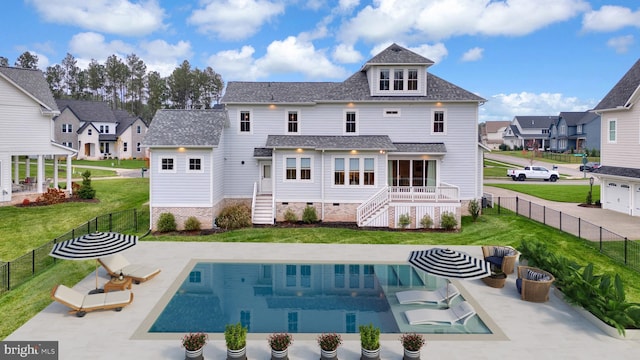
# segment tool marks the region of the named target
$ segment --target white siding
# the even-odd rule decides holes
[[[152,180],[150,186],[150,190],[153,195],[151,206],[154,207],[168,206],[175,207],[195,207],[212,206],[212,176],[213,172],[211,166],[212,150],[190,149],[185,149],[184,151],[161,149],[151,149],[150,167],[149,172]],[[203,171],[198,173],[186,173],[187,163],[189,157],[199,157],[203,159],[202,163]],[[161,158],[174,158],[175,172],[170,173],[166,172],[160,173]]]
[[[604,112],[601,116],[601,164],[608,166],[613,166],[631,168],[640,168],[640,158],[638,155],[640,152],[640,108],[634,107],[629,111]],[[616,124],[616,143],[609,143],[608,124],[610,119],[617,119]]]

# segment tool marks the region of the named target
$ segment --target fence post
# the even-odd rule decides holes
[[[625,236],[624,241],[624,261],[625,265],[627,265],[628,249],[628,240]]]
[[[531,213],[532,203],[533,202],[529,201],[529,219],[531,219]]]
[[[32,275],[35,274],[35,250],[36,249],[32,250]]]
[[[134,207],[133,211],[134,217],[134,228],[137,233],[138,230],[138,222],[137,215],[137,211]]]
[[[602,226],[600,226],[599,229],[599,238],[600,252],[602,252],[603,241],[602,240]]]
[[[519,215],[519,199],[516,195],[516,214]]]
[[[578,237],[581,238],[581,218],[578,218]]]
[[[563,231],[562,230],[562,212],[559,212],[559,230]]]
[[[501,211],[501,197],[498,197],[498,213],[499,215],[501,213],[500,209]]]
[[[109,230],[110,232],[114,231],[112,229],[112,213],[109,213]]]
[[[11,274],[11,262],[7,262],[7,290],[8,292],[11,288],[10,284]]]
[[[89,233],[87,234],[92,233],[91,228],[91,223],[89,220],[87,223],[87,233]]]
[[[546,206],[543,206],[543,224],[547,225],[546,224]]]

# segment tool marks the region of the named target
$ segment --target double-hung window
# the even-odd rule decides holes
[[[309,181],[312,179],[311,175],[312,161],[310,157],[285,157],[285,180],[298,180]]]
[[[387,69],[381,69],[380,72],[379,86],[379,90],[384,91],[388,91],[390,88],[390,71]]]
[[[141,126],[138,125],[136,128],[136,133],[139,134],[141,133]]]
[[[358,158],[350,158],[349,161],[349,184],[352,185],[360,185],[360,169],[359,171],[360,159]]]
[[[62,124],[62,133],[71,133],[72,131],[72,124]]]
[[[405,90],[404,89],[404,70],[400,69],[400,70],[395,69],[397,70],[394,70],[394,77],[393,81],[394,85],[394,90],[399,91]]]
[[[444,134],[446,131],[446,115],[445,111],[441,110],[435,110],[432,114],[432,133],[435,134]]]
[[[123,151],[126,152],[128,151],[128,144],[129,143],[125,142],[123,144]]]
[[[286,179],[289,180],[296,180],[296,169],[296,158],[286,158]]]
[[[240,132],[246,133],[250,133],[251,131],[251,115],[250,111],[240,111]]]
[[[136,146],[136,151],[139,152],[141,151],[141,144],[139,141]]]
[[[335,158],[334,169],[334,184],[337,185],[344,185],[345,183],[345,159],[343,158]]]
[[[418,89],[418,70],[416,69],[409,69],[408,71],[408,75],[407,90],[412,91],[417,91]]]
[[[617,121],[616,119],[612,119],[608,121],[608,142],[611,143],[616,143],[617,141]]]
[[[297,134],[299,131],[299,125],[298,112],[296,111],[288,111],[287,114],[287,133]]]
[[[335,157],[333,167],[334,178],[333,185],[344,185],[355,186],[366,185],[370,186],[375,185],[375,158],[358,158],[360,157],[345,158]],[[349,181],[344,181],[346,177]]]
[[[355,111],[346,111],[345,114],[345,134],[357,134],[357,112]]]
[[[366,185],[374,185],[375,183],[375,168],[374,166],[375,162],[373,158],[365,158],[364,161],[364,171],[363,184]]]
[[[303,180],[310,180],[311,178],[311,159],[309,158],[300,158],[300,179]]]

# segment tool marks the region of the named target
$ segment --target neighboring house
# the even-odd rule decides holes
[[[71,156],[76,153],[71,149],[56,143],[52,140],[53,136],[53,117],[60,113],[42,72],[37,70],[7,67],[0,67],[0,125],[2,129],[0,133],[0,203],[11,203],[14,194],[19,192],[42,193],[48,183],[45,178],[45,157],[65,157],[67,167],[67,184],[71,183]],[[54,186],[58,187],[58,162],[54,161],[54,176],[51,180]],[[25,166],[25,179],[21,178],[19,170],[22,162]],[[32,173],[31,164],[32,159],[36,159],[36,170]]]
[[[552,124],[550,128],[549,150],[553,152],[570,152],[568,151],[583,152],[586,150],[600,150],[600,116],[592,112],[587,111],[583,112],[561,112],[557,122]]]
[[[161,213],[170,212],[175,214],[179,228],[189,216],[196,216],[206,228],[212,226],[220,209],[228,204],[241,202],[251,206],[253,222],[270,224],[283,220],[285,211],[292,210],[300,219],[305,206],[314,207],[319,218],[326,222],[356,222],[360,226],[397,227],[400,215],[410,215],[412,228],[419,228],[421,219],[427,214],[438,226],[443,212],[453,213],[459,222],[468,202],[482,197],[483,151],[488,150],[478,142],[478,107],[486,100],[427,72],[433,62],[394,43],[364,64],[361,69],[343,82],[229,82],[222,103],[224,108],[208,110],[161,110],[157,112],[143,143],[150,150],[150,203],[152,228]]]
[[[558,121],[558,116],[515,116],[511,123],[511,127],[503,132],[503,141],[511,147],[522,147],[529,150],[547,150],[549,147],[549,133],[551,125]]]
[[[55,140],[61,143],[78,150],[78,159],[89,159],[94,160],[108,158],[116,158],[125,159],[145,157],[140,145],[143,138],[148,128],[142,119],[129,114],[123,110],[112,110],[109,102],[63,99],[56,100],[61,113],[55,119]]]
[[[481,141],[484,145],[493,150],[499,149],[500,145],[504,145],[503,135],[507,129],[510,125],[511,121],[487,121],[481,125]]]
[[[640,216],[640,155],[640,89],[640,60],[638,60],[592,111],[601,116],[601,167],[594,172],[595,176],[599,177],[601,182],[601,201],[603,209],[608,209],[635,216]]]

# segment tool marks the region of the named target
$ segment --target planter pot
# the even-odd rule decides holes
[[[369,350],[362,348],[361,349],[361,360],[376,360],[380,358],[380,348],[373,350]]]
[[[230,360],[246,360],[246,347],[243,348],[238,350],[235,350],[227,349],[227,359]]]
[[[288,358],[288,349],[282,350],[277,350],[271,349],[271,360],[287,360]]]
[[[416,351],[412,351],[410,350],[404,349],[404,355],[403,360],[416,360],[420,359],[420,350]]]
[[[201,348],[197,350],[186,350],[185,348],[185,359],[203,359],[203,349],[205,348]]]
[[[336,360],[337,358],[337,349],[333,350],[325,350],[321,349],[321,360]]]

